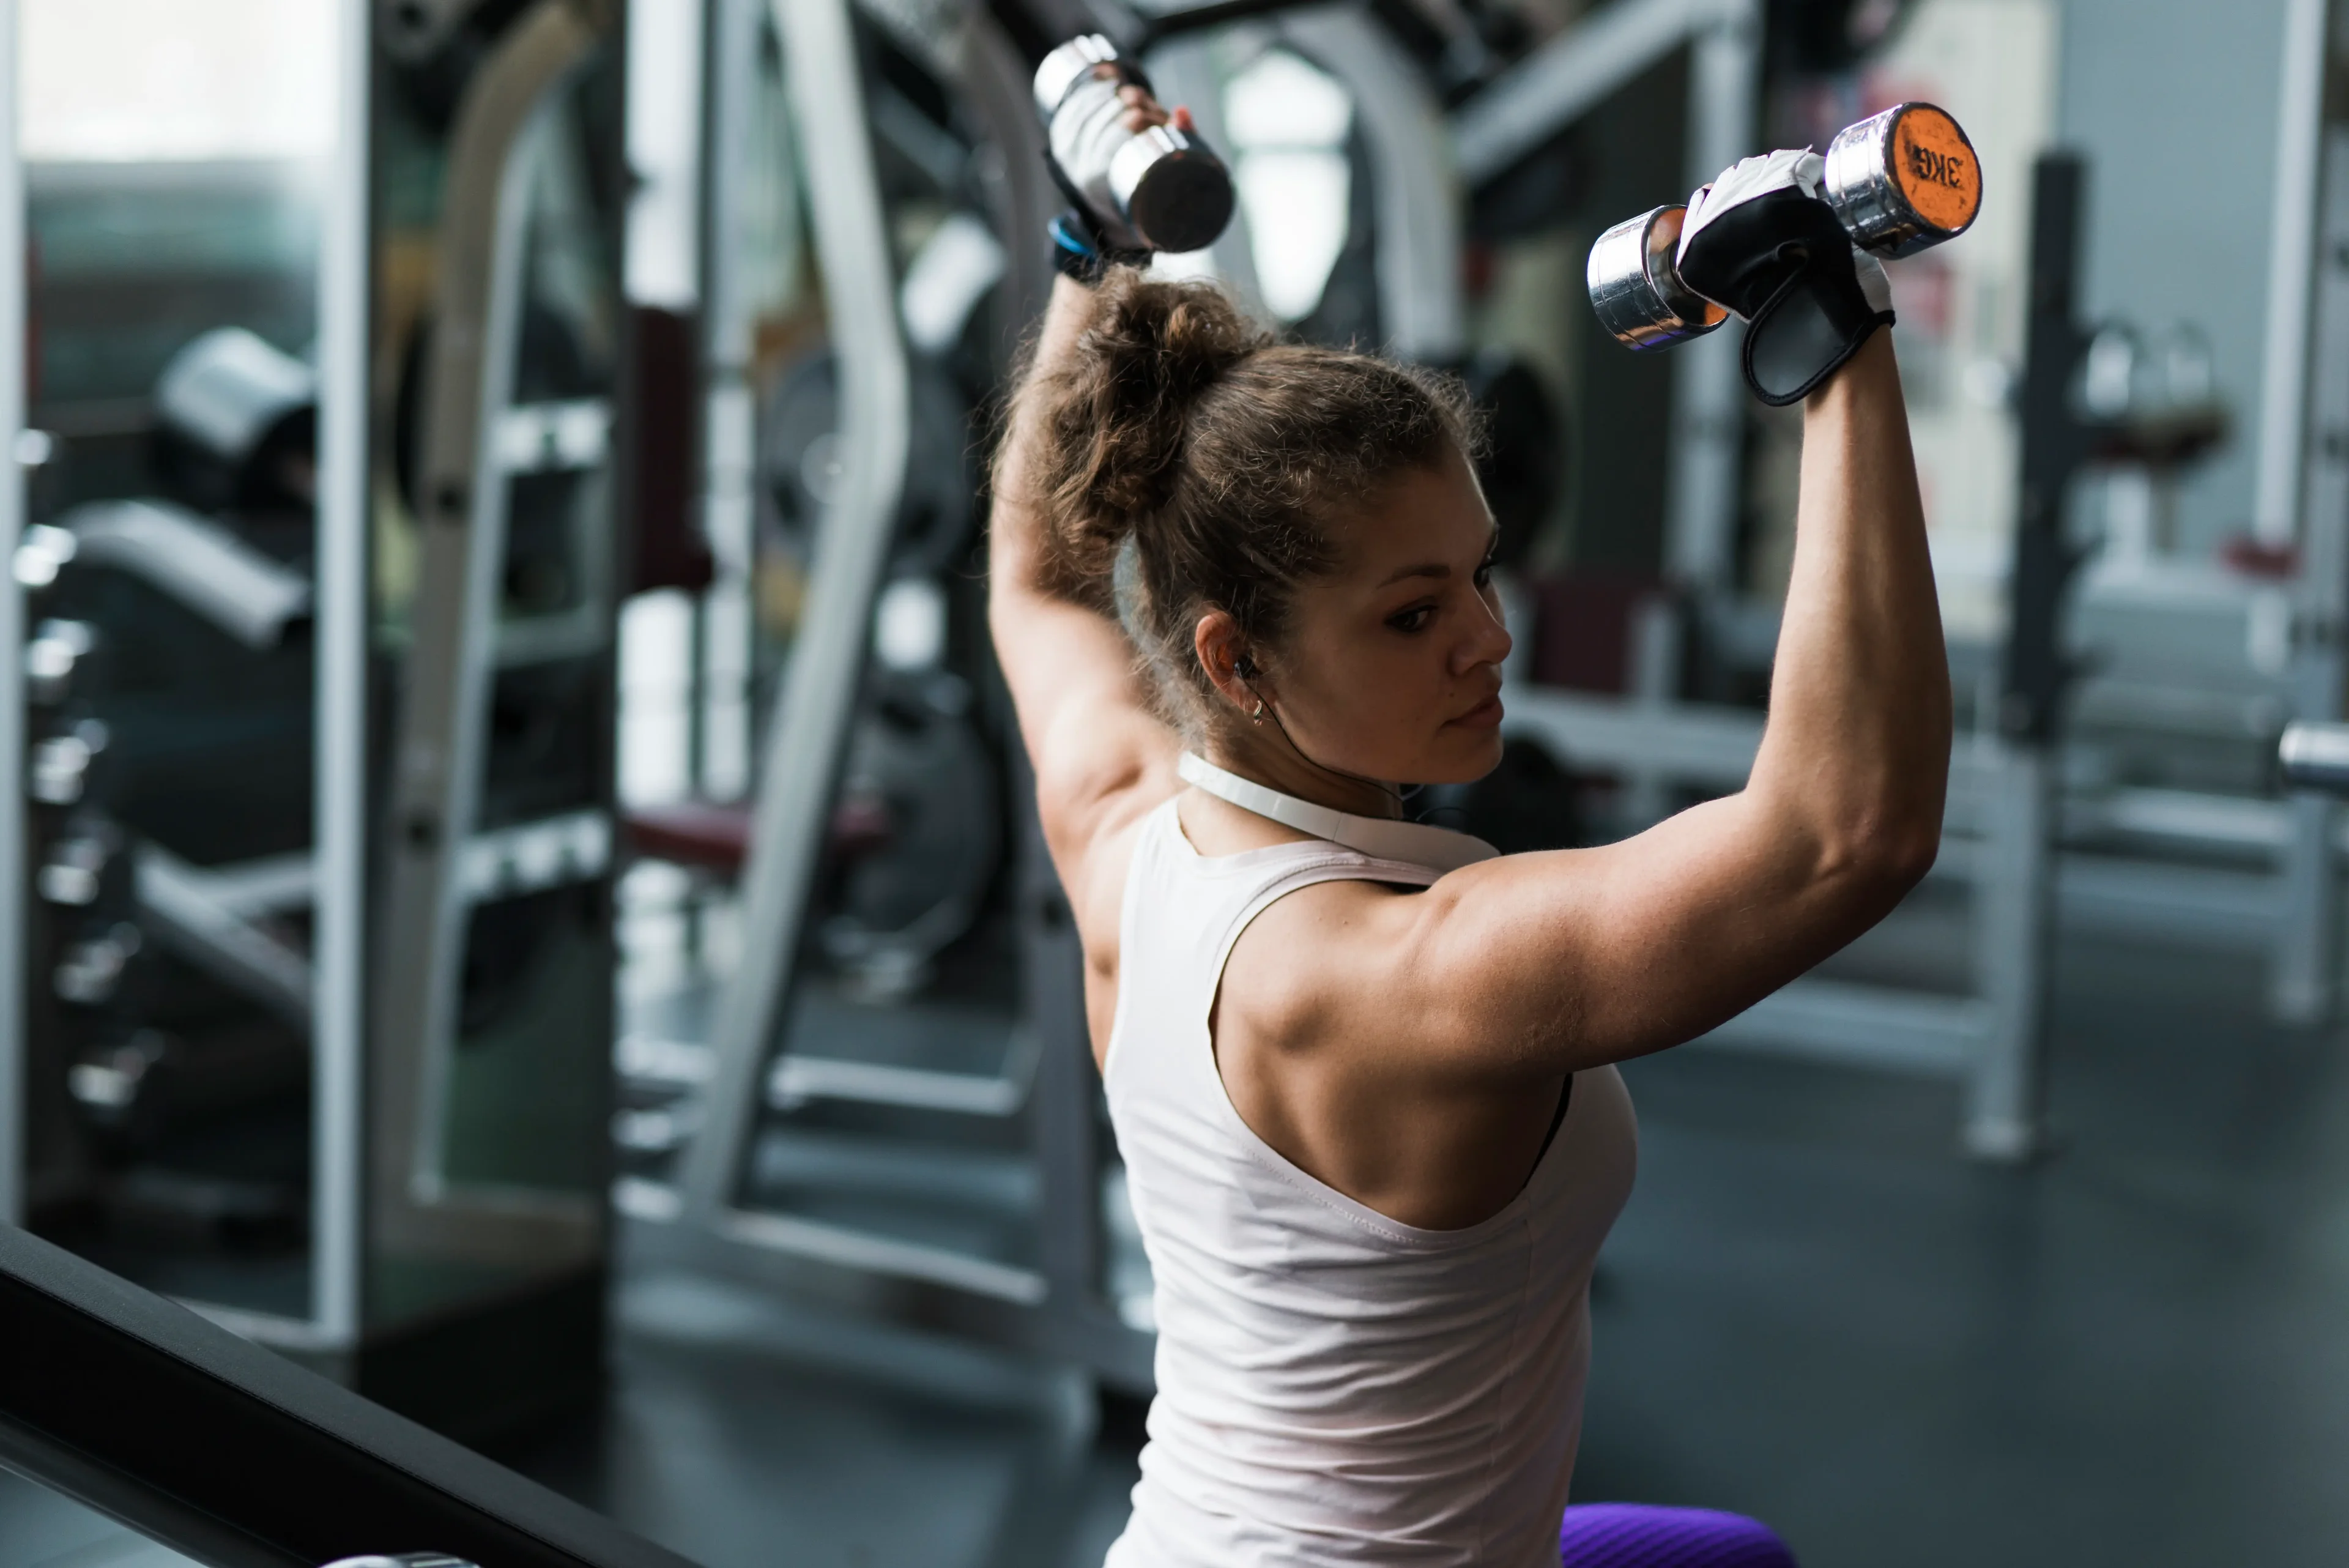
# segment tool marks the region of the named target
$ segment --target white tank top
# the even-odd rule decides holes
[[[1521,1193],[1489,1219],[1464,1230],[1431,1231],[1397,1223],[1305,1173],[1257,1137],[1229,1102],[1214,1059],[1208,1012],[1234,941],[1260,910],[1296,888],[1335,879],[1425,887],[1437,873],[1326,842],[1297,843],[1210,858],[1192,850],[1170,800],[1140,828],[1123,903],[1118,1002],[1104,1070],[1109,1106],[1155,1286],[1156,1385],[1129,1526],[1107,1555],[1107,1568],[1285,1568],[1344,1563],[1556,1568],[1558,1528],[1578,1439],[1588,1353],[1588,1288],[1595,1255],[1632,1186],[1637,1133],[1628,1096],[1611,1065],[1575,1075],[1564,1120]]]

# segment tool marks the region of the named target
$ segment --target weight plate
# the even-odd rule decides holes
[[[909,446],[891,563],[893,576],[939,571],[957,566],[969,536],[977,483],[968,404],[949,377],[938,368],[916,361],[911,369]],[[781,376],[767,399],[758,457],[761,514],[771,543],[801,561],[810,559],[817,521],[833,495],[843,458],[839,438],[837,365],[831,350],[803,358]]]
[[[835,965],[881,989],[903,990],[919,982],[930,960],[969,929],[995,871],[999,849],[999,804],[994,767],[969,719],[969,688],[954,675],[936,673],[885,676],[856,729],[834,814],[833,875],[828,879],[820,929],[823,950]]]

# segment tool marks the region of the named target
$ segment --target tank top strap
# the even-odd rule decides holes
[[[1271,904],[1301,888],[1328,881],[1360,880],[1417,888],[1433,884],[1442,873],[1433,868],[1380,858],[1323,839],[1280,844],[1226,856],[1204,857],[1190,845],[1181,827],[1175,801],[1170,800],[1152,814],[1138,833],[1121,910],[1119,993],[1104,1076],[1118,1072],[1123,1044],[1141,1019],[1150,1021],[1144,1033],[1162,1038],[1170,1031],[1206,1042],[1208,1019],[1230,951],[1248,925]]]

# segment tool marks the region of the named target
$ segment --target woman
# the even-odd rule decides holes
[[[1472,839],[1403,822],[1403,784],[1475,780],[1500,757],[1500,667],[1511,644],[1487,577],[1493,527],[1469,462],[1470,427],[1457,391],[1440,378],[1365,356],[1267,341],[1215,291],[1085,265],[1082,233],[1058,234],[1078,263],[1057,286],[997,456],[990,619],[1034,769],[1044,831],[1085,950],[1087,1015],[1156,1282],[1158,1386],[1130,1524],[1111,1564],[1555,1563],[1587,1372],[1588,1272],[1632,1179],[1635,1124],[1614,1064],[1693,1038],[1814,965],[1888,913],[1935,857],[1951,734],[1945,658],[1896,367],[1877,286],[1784,233],[1822,234],[1807,187],[1764,178],[1748,161],[1714,186],[1706,216],[1744,249],[1683,252],[1683,275],[1744,315],[1837,324],[1807,401],[1797,540],[1764,736],[1747,787],[1606,848],[1495,857]],[[1804,287],[1831,287],[1816,311],[1786,307]],[[1131,124],[1163,118],[1130,88]]]

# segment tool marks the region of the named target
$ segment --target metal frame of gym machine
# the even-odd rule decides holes
[[[810,1263],[922,1293],[925,1315],[981,1337],[1080,1364],[1116,1386],[1149,1387],[1152,1337],[1121,1320],[1104,1293],[1095,1109],[1074,935],[1030,812],[1021,812],[1017,900],[1028,1017],[1039,1055],[1030,1084],[928,1073],[867,1075],[924,1079],[923,1088],[989,1114],[1031,1114],[1038,1179],[1039,1265],[1027,1269],[940,1246],[745,1206],[737,1199],[790,1003],[793,965],[769,960],[798,950],[833,791],[851,732],[909,456],[911,384],[849,0],[713,0],[708,16],[704,263],[706,458],[702,495],[722,583],[746,570],[754,436],[750,310],[728,245],[743,192],[729,151],[748,144],[761,26],[771,16],[782,50],[831,338],[839,345],[841,473],[818,526],[805,610],[761,742],[741,921],[743,960],[720,994],[701,1126],[684,1150],[674,1190],[623,1182],[619,1203],[626,1248],[637,1261],[789,1283]],[[1023,233],[1042,232],[1041,151],[1023,63],[983,9],[965,19],[965,82],[995,134],[1027,158],[1007,181]],[[1014,258],[1005,284],[1040,309],[1048,279],[1039,254]],[[826,1093],[854,1100],[864,1091],[843,1082]]]
[[[331,148],[322,174],[318,306],[313,798],[317,834],[306,864],[188,879],[223,954],[264,945],[311,1028],[310,1310],[297,1318],[190,1301],[203,1315],[433,1420],[501,1419],[516,1407],[470,1409],[469,1398],[531,1400],[532,1376],[566,1380],[550,1397],[573,1397],[600,1373],[605,1221],[601,1194],[443,1182],[441,1107],[456,1040],[459,978],[468,912],[476,901],[606,875],[611,857],[609,813],[593,808],[486,832],[476,830],[489,690],[504,642],[496,607],[512,474],[602,464],[611,445],[600,433],[591,452],[543,440],[549,410],[513,402],[513,363],[521,345],[527,193],[551,109],[595,54],[620,35],[620,0],[535,0],[499,35],[460,103],[444,211],[421,441],[419,605],[407,652],[385,819],[403,825],[382,861],[378,902],[369,859],[371,350],[376,225],[373,140],[380,8],[370,0],[338,0]],[[0,1220],[23,1219],[26,815],[18,791],[0,805]],[[25,193],[12,115],[0,120],[0,559],[12,559],[25,523],[20,445],[25,426]],[[490,1262],[519,1272],[407,1318],[373,1301],[370,1261],[386,1243],[433,1258]],[[0,778],[25,776],[24,597],[12,576],[0,591]],[[609,587],[591,559],[582,607],[511,640],[608,646]],[[485,1355],[522,1380],[509,1389],[474,1366],[440,1385],[426,1369],[444,1329],[456,1356]],[[252,924],[258,914],[311,908],[312,950],[301,955]],[[13,81],[17,25],[12,0],[0,0],[0,81]],[[419,8],[404,24],[422,35],[463,22],[468,5]],[[373,1372],[378,1345],[405,1359]],[[495,1318],[489,1340],[466,1326]]]

